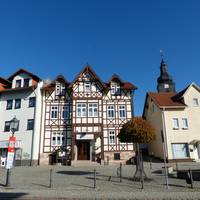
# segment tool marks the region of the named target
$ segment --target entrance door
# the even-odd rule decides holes
[[[80,160],[90,160],[90,145],[89,141],[77,141],[77,148],[78,154],[77,159]]]

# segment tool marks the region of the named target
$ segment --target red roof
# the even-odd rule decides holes
[[[155,103],[157,105],[160,107],[186,107],[186,105],[182,102],[180,101],[182,100],[175,100],[177,99],[173,97],[177,95],[177,93],[171,92],[165,92],[155,93],[149,92],[148,94],[149,96]]]

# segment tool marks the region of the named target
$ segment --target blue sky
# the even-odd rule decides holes
[[[192,82],[195,82],[200,85],[200,9],[200,1],[195,0],[115,0],[16,0],[5,1],[0,0],[0,76],[7,77],[22,67],[36,74],[42,78],[50,78],[54,79],[56,75],[63,74],[70,82],[74,77],[83,67],[88,62],[102,79],[106,81],[110,78],[113,73],[119,74],[123,80],[129,81],[136,85],[138,89],[135,93],[135,115],[141,115],[143,108],[145,93],[148,91],[156,91],[156,80],[159,75],[160,55],[159,50],[163,48],[165,60],[168,64],[168,68],[176,83],[176,87],[178,91],[182,89]]]

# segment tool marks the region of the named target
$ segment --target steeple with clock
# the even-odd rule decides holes
[[[168,71],[167,66],[163,59],[161,60],[160,69],[160,75],[157,80],[157,91],[160,92],[176,92],[175,87],[175,82],[174,84],[173,79],[171,75],[169,75]]]

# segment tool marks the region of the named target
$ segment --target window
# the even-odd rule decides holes
[[[179,129],[179,125],[178,118],[173,118],[173,129]]]
[[[63,106],[62,109],[62,118],[65,119],[69,118],[69,107],[67,106]]]
[[[90,92],[91,90],[91,86],[90,82],[85,82],[84,87],[85,85],[85,92]]]
[[[84,103],[78,103],[77,106],[77,111],[76,109],[77,115],[77,117],[86,117],[86,113],[87,115],[86,110],[86,104]]]
[[[34,119],[28,119],[27,122],[27,130],[33,130],[34,128]]]
[[[188,123],[187,118],[182,118],[183,128],[184,129],[188,129]]]
[[[111,144],[115,144],[115,132],[116,131],[112,130],[110,131],[109,132],[109,143]]]
[[[65,95],[66,91],[65,86],[64,84],[61,84],[61,93],[60,91],[61,95]]]
[[[52,146],[64,146],[65,144],[65,140],[64,133],[62,132],[54,132],[52,136]]]
[[[4,130],[5,132],[9,132],[10,130],[10,121],[6,121],[5,124]]]
[[[60,93],[60,84],[58,83],[56,83],[56,95],[59,95]]]
[[[169,84],[164,84],[164,88],[166,89],[169,88]]]
[[[17,109],[21,108],[21,99],[15,99],[15,109]]]
[[[98,115],[98,104],[96,103],[89,103],[88,106],[88,116],[91,117],[97,117]]]
[[[14,100],[7,100],[7,104],[6,109],[8,110],[12,109],[13,101]]]
[[[119,117],[121,118],[125,118],[126,116],[125,105],[120,105],[119,108]]]
[[[181,143],[179,144],[172,144],[173,157],[176,158],[185,158],[189,157],[189,151],[188,144],[186,143]]]
[[[114,118],[115,116],[114,111],[114,107],[115,106],[111,105],[107,107],[108,118]]]
[[[193,98],[193,105],[194,107],[198,107],[199,105],[198,99],[197,98]]]
[[[56,119],[58,116],[58,107],[56,106],[52,106],[51,109],[51,117],[52,119]]]
[[[16,86],[16,88],[20,88],[21,86],[21,80],[16,80],[15,88]]]
[[[30,97],[29,100],[29,107],[35,107],[36,101],[36,97]]]
[[[9,132],[10,130],[10,121],[5,121],[5,125],[4,130],[5,132]],[[19,129],[19,119],[18,121],[18,125],[16,130],[14,131],[18,131]]]
[[[30,79],[26,78],[28,79],[24,79],[24,87],[29,87],[29,83]]]
[[[65,88],[65,84],[64,84],[57,82],[56,83],[56,95],[65,95],[65,90],[66,92]]]
[[[120,160],[120,153],[114,153],[114,160]]]
[[[114,95],[119,95],[120,93],[120,84],[116,83],[111,83],[111,94]]]

